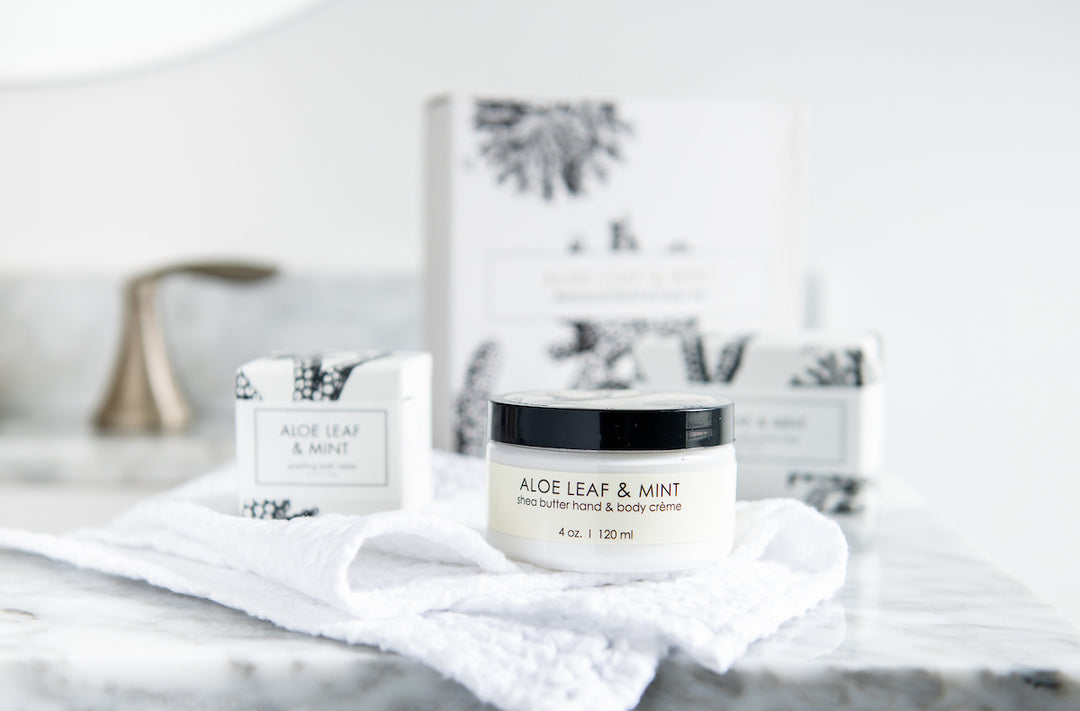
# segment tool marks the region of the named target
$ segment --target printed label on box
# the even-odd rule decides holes
[[[542,319],[588,315],[592,317],[627,316],[645,317],[710,312],[715,316],[746,317],[745,311],[768,301],[769,282],[768,265],[762,254],[641,255],[637,254],[591,256],[528,250],[503,250],[488,254],[487,275],[489,314],[495,319],[513,323],[523,318]]]
[[[808,400],[804,398],[745,398],[737,400],[735,422],[737,448],[740,455],[759,461],[826,464],[843,467],[847,456],[846,438],[848,410],[847,403],[841,399]]]
[[[286,485],[360,486],[385,487],[388,483],[387,458],[387,411],[380,409],[350,409],[336,407],[332,408],[256,408],[253,412],[255,447],[255,480],[257,484]]]

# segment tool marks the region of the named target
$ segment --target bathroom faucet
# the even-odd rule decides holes
[[[180,263],[133,276],[126,284],[123,329],[116,364],[108,392],[94,419],[95,424],[104,429],[173,431],[181,429],[191,419],[191,409],[176,379],[167,350],[161,322],[156,305],[156,284],[162,277],[181,273],[203,275],[231,281],[257,281],[278,273],[274,267],[240,263]]]

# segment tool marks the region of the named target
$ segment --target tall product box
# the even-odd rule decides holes
[[[486,444],[486,402],[493,393],[534,388],[619,388],[632,386],[638,372],[632,354],[634,343],[646,335],[676,335],[716,326],[795,327],[799,320],[803,290],[803,246],[800,215],[803,177],[803,118],[799,107],[781,103],[704,100],[585,99],[563,100],[454,96],[433,100],[428,107],[427,268],[426,343],[434,356],[433,408],[435,446],[478,455]]]

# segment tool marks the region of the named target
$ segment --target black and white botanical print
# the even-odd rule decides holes
[[[348,364],[323,368],[321,359],[317,357],[298,359],[294,364],[294,382],[293,399],[314,401],[327,400],[335,401],[339,398],[344,385],[355,364]]]
[[[636,234],[631,230],[629,217],[610,220],[608,224],[608,232],[606,248],[608,252],[639,252],[639,243]],[[573,234],[567,247],[568,254],[580,254],[588,251],[585,239],[581,234]]]
[[[244,399],[263,400],[262,396],[257,389],[254,388],[245,373],[241,370],[236,373],[236,399]]]
[[[610,247],[612,252],[638,251],[639,247],[637,238],[629,228],[628,219],[614,220],[610,223],[611,242]]]
[[[479,344],[472,354],[467,368],[463,387],[456,396],[454,405],[455,421],[455,450],[460,453],[478,456],[482,455],[488,439],[487,420],[488,401],[492,395],[500,358],[499,344],[491,339]]]
[[[750,334],[742,334],[725,343],[721,350],[717,366],[714,371],[713,381],[723,383],[732,383],[741,365],[746,348],[752,337]]]
[[[846,515],[863,513],[866,506],[864,491],[868,483],[864,478],[841,475],[791,472],[788,476],[788,485],[789,493],[810,506],[825,514],[842,514]]]
[[[276,500],[265,499],[261,500],[252,499],[244,504],[242,508],[242,516],[251,518],[289,520],[294,518],[316,516],[320,510],[316,507],[302,510],[292,514],[292,504],[290,499]]]
[[[704,383],[714,382],[727,384],[732,382],[742,362],[744,351],[751,338],[749,334],[740,335],[728,341],[722,346],[716,368],[709,369],[702,336],[696,331],[685,335],[682,340],[682,348],[686,378],[687,382]]]
[[[682,338],[681,343],[686,382],[699,383],[709,382],[710,378],[707,366],[703,340],[701,334],[695,330]]]
[[[683,336],[696,330],[696,318],[682,319],[633,319],[575,320],[568,323],[572,332],[569,340],[551,345],[548,354],[556,360],[573,360],[577,366],[576,374],[569,386],[576,389],[628,389],[638,377],[637,369],[632,357],[632,349],[635,342],[646,334]]]
[[[614,103],[593,101],[569,102],[539,102],[480,100],[475,105],[474,129],[483,136],[479,153],[493,171],[499,185],[510,181],[520,193],[537,193],[544,201],[551,201],[561,189],[571,197],[585,193],[589,184],[605,182],[610,164],[622,160],[621,138],[632,131],[630,125],[620,119]]]
[[[338,400],[349,376],[354,369],[366,363],[386,355],[385,353],[376,353],[372,354],[362,354],[346,362],[330,366],[324,366],[319,356],[291,356],[294,366],[293,374],[294,378],[293,400],[328,401]]]
[[[554,360],[574,360],[578,366],[575,378],[568,386],[577,389],[627,389],[640,377],[631,353],[635,342],[647,334],[678,336],[683,345],[687,371],[692,382],[705,382],[709,379],[700,335],[695,318],[644,319],[640,318],[576,319],[567,322],[573,331],[570,340],[552,344],[547,351]],[[630,226],[630,217],[609,220],[607,250],[612,253],[625,252],[639,252],[640,244],[637,236]],[[581,235],[574,235],[568,250],[573,254],[585,251]]]
[[[841,352],[837,351],[819,352],[813,356],[813,362],[806,366],[804,370],[791,376],[790,385],[798,387],[806,386],[813,387],[850,386],[859,387],[868,384],[865,353],[860,349],[849,349]]]

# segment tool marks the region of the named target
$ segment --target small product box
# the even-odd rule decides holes
[[[240,367],[236,374],[236,438],[241,516],[284,519],[327,512],[358,514],[421,506],[430,499],[431,355],[423,352],[334,352],[305,356],[275,355],[254,360]]]
[[[798,498],[824,512],[838,516],[872,513],[882,461],[884,412],[881,344],[877,335],[869,332],[733,333],[705,332],[679,338],[647,337],[634,348],[642,387],[653,389],[683,389],[727,397],[735,401],[735,436],[738,449],[738,496],[741,500],[784,496]]]

